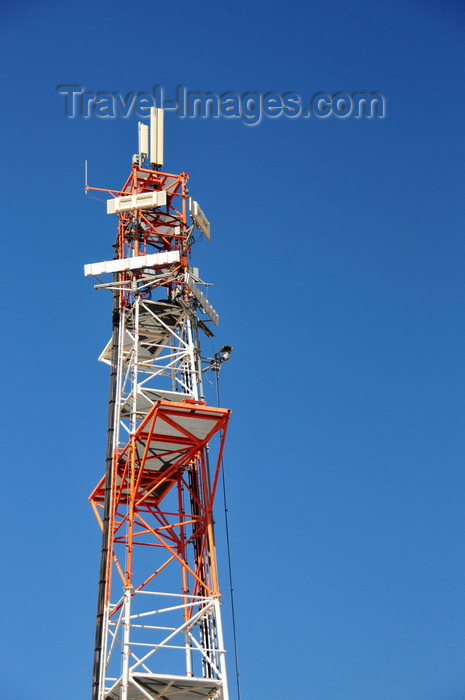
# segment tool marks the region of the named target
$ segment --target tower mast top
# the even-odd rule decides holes
[[[229,356],[230,346],[224,346],[210,363],[202,358],[201,337],[214,335],[210,325],[218,325],[219,317],[202,291],[197,269],[188,265],[195,228],[210,240],[210,224],[197,202],[191,199],[187,187],[189,175],[164,172],[163,109],[152,109],[150,127],[139,123],[139,146],[129,175],[121,190],[107,190],[107,213],[117,217],[117,233],[113,259],[85,265],[85,274],[97,277],[96,287],[113,291],[112,336],[98,359],[110,366],[110,388],[105,472],[89,498],[102,530],[102,540],[94,660],[92,700],[154,700],[161,697],[171,700],[229,700],[213,526],[213,508],[230,410],[205,404],[202,382],[202,361],[215,372]]]

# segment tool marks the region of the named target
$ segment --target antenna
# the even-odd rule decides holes
[[[162,166],[164,162],[164,110],[161,108],[152,107],[150,111],[150,161],[154,166],[158,168]]]
[[[146,158],[149,152],[148,144],[149,140],[149,129],[148,125],[141,122],[138,122],[138,149],[140,164]]]
[[[208,241],[212,240],[211,239],[210,228],[210,223],[198,203],[191,198],[189,198],[189,206],[191,215],[193,220],[196,227],[200,229]]]

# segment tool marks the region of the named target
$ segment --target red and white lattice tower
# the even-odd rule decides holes
[[[107,212],[118,217],[114,259],[85,266],[85,274],[97,277],[97,287],[113,292],[112,336],[99,359],[111,366],[106,471],[89,498],[102,530],[102,543],[94,663],[92,700],[198,700],[202,698],[229,699],[221,618],[212,511],[230,410],[206,405],[203,395],[200,337],[213,335],[210,324],[218,324],[218,316],[202,292],[197,270],[188,265],[195,230],[210,238],[210,224],[197,203],[188,196],[188,174],[163,173],[163,110],[152,109],[150,127],[139,123],[139,153],[134,157],[131,173],[120,191],[100,190],[109,193]],[[227,345],[211,364],[212,368],[229,355]]]

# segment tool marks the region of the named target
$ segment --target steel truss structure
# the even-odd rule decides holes
[[[92,700],[198,700],[205,697],[229,700],[221,616],[212,513],[230,410],[207,406],[203,398],[200,334],[213,335],[209,324],[219,319],[199,288],[198,273],[188,265],[195,225],[209,237],[209,224],[196,202],[190,200],[187,189],[188,175],[163,173],[157,165],[146,164],[144,152],[134,157],[130,176],[121,190],[99,190],[111,194],[107,210],[119,217],[114,260],[85,266],[85,273],[97,277],[96,288],[109,289],[113,295],[113,334],[99,359],[111,366],[106,471],[89,498],[102,531],[102,545],[94,661]],[[113,274],[110,283],[100,278],[105,272]]]

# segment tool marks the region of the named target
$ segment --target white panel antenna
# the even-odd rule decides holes
[[[148,125],[140,122],[138,124],[138,131],[139,143],[138,152],[142,161],[148,155],[149,151],[149,130]]]
[[[204,213],[197,202],[191,199],[190,200],[190,212],[195,225],[200,229],[209,242],[211,238],[210,229],[210,222],[206,217]]]
[[[150,111],[150,162],[157,167],[161,167],[164,162],[164,110],[161,108],[152,107]]]
[[[166,191],[161,190],[129,195],[127,195],[107,200],[107,213],[112,214],[122,212],[134,211],[138,209],[151,209],[166,205]]]
[[[188,272],[186,275],[186,279],[187,285],[190,291],[197,300],[202,307],[204,311],[210,318],[217,327],[219,323],[219,316],[217,313],[197,286],[191,274]]]
[[[136,256],[129,258],[122,258],[98,263],[88,264],[84,265],[84,272],[85,276],[119,272],[126,270],[140,269],[146,267],[154,267],[179,262],[180,258],[180,251],[169,251],[140,256]]]

